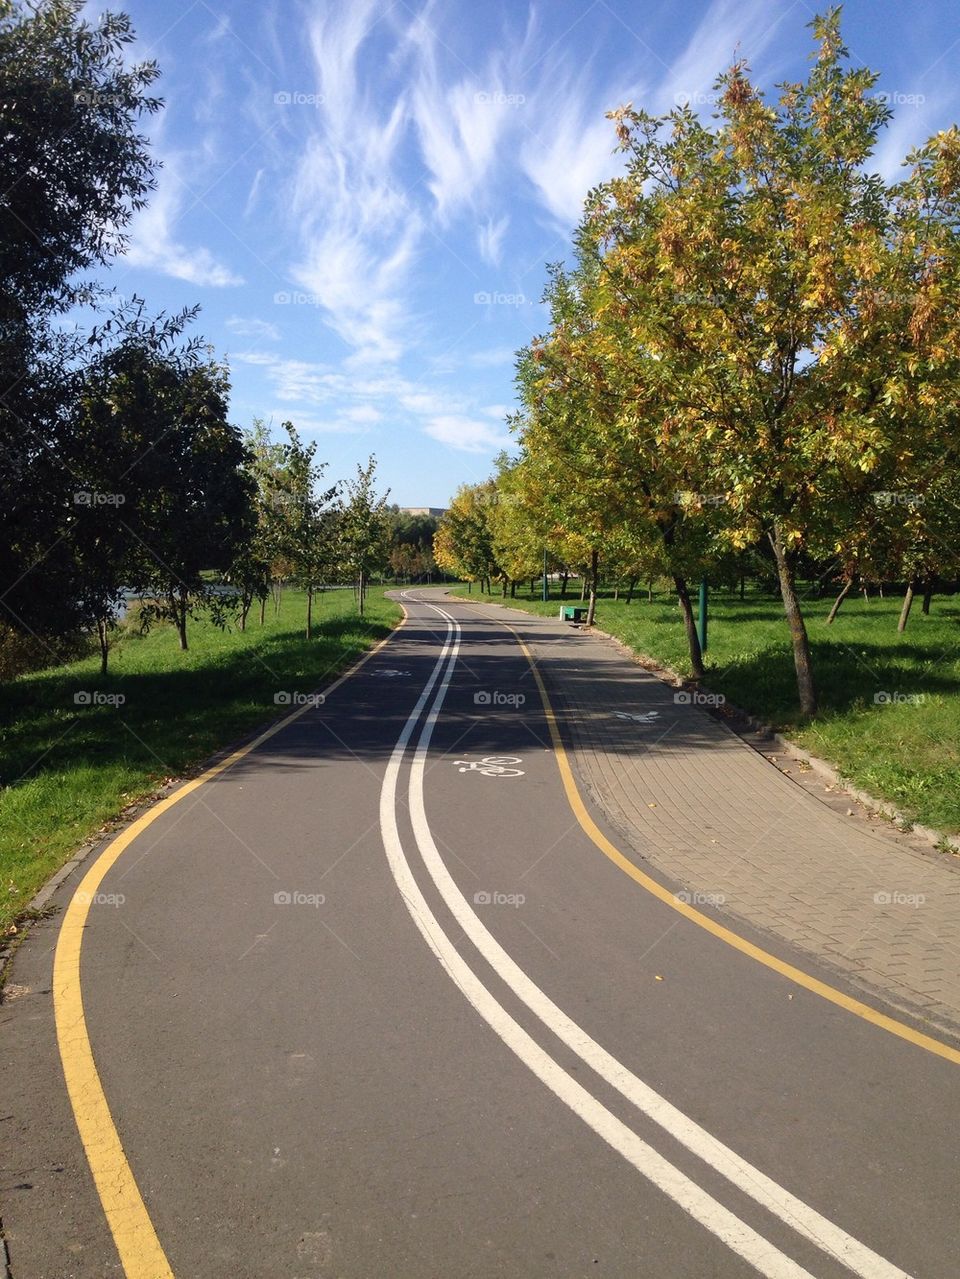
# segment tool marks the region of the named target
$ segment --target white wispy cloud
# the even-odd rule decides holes
[[[224,325],[238,336],[249,337],[274,341],[280,341],[281,333],[277,325],[257,318],[247,318],[235,315],[227,318]]]
[[[298,284],[312,293],[328,324],[352,350],[355,362],[384,362],[398,359],[409,341],[412,325],[407,286],[422,228],[420,213],[407,198],[398,165],[408,107],[402,94],[392,104],[361,79],[365,42],[377,21],[378,9],[370,0],[343,7],[331,7],[308,18],[308,39],[314,75],[323,97],[323,108],[307,120],[301,111],[303,138],[292,184],[291,212],[301,239],[302,252],[291,273]]]
[[[242,285],[245,281],[204,246],[188,246],[178,237],[178,227],[187,199],[187,192],[178,178],[179,159],[169,157],[165,160],[158,187],[147,207],[136,215],[131,226],[131,240],[124,258],[127,264],[152,270],[200,286],[229,287]]]
[[[327,434],[362,435],[368,432],[368,426],[355,422],[344,416],[334,415],[328,418],[321,418],[308,411],[287,405],[268,414],[268,420],[275,424],[290,421],[301,434]]]
[[[478,229],[477,236],[478,248],[482,258],[492,266],[499,266],[502,259],[503,240],[509,225],[509,216],[505,214],[499,218],[489,217]]]
[[[503,430],[498,430],[488,421],[457,414],[443,414],[430,418],[423,427],[425,433],[446,446],[460,451],[474,453],[487,453],[509,446],[510,436]]]

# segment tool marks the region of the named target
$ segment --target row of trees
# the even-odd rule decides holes
[[[739,62],[717,80],[717,112],[706,122],[686,106],[659,118],[627,106],[613,113],[624,173],[588,194],[570,265],[552,268],[546,294],[551,326],[518,355],[517,458],[501,459],[495,480],[460,492],[438,534],[438,564],[471,579],[530,577],[545,546],[553,562],[585,571],[594,600],[600,570],[629,579],[667,575],[676,589],[696,675],[704,673],[687,583],[705,577],[722,580],[751,563],[772,564],[790,629],[801,709],[812,716],[818,703],[797,571],[837,580],[841,600],[855,582],[906,582],[903,627],[915,589],[958,574],[960,442],[960,130],[940,132],[908,156],[903,179],[890,183],[869,169],[870,156],[891,114],[869,70],[851,68],[841,35],[838,9],[813,21],[815,48],[806,82],[781,84],[776,102],[768,101]]]
[[[255,601],[262,616],[271,591],[278,602],[287,581],[305,589],[307,635],[311,635],[314,592],[321,583],[353,581],[361,614],[370,575],[392,565],[396,574],[432,573],[432,528],[388,509],[376,489],[374,458],[343,484],[326,481],[326,468],[288,422],[276,441],[261,421],[246,433],[228,421],[229,373],[200,338],[188,336],[197,309],[152,317],[140,298],[125,303],[84,277],[124,252],[128,224],[155,186],[156,165],[139,130],[162,103],[150,93],[159,73],[153,62],[127,67],[125,52],[134,37],[127,16],[107,13],[93,23],[82,20],[83,0],[49,0],[30,6],[0,0],[0,393],[0,643],[31,644],[28,661],[50,660],[78,639],[96,634],[106,670],[112,626],[131,594],[140,597],[142,624],[169,619],[187,648],[187,619],[201,607],[243,628]]]

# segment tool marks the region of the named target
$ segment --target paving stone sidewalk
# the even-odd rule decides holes
[[[960,866],[957,859],[896,831],[880,819],[869,820],[845,797],[828,793],[824,782],[804,785],[782,771],[719,720],[695,706],[677,702],[677,690],[630,659],[616,641],[500,606],[491,607],[530,644],[554,701],[572,735],[579,774],[632,851],[708,903],[723,898],[720,909],[821,958],[862,988],[955,1034],[960,1033]]]

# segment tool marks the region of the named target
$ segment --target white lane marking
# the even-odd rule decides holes
[[[430,741],[456,664],[461,628],[454,618],[436,605],[430,605],[454,627],[456,638],[443,681],[423,727],[409,775],[409,804],[412,827],[424,864],[447,907],[479,952],[523,1003],[573,1052],[652,1120],[745,1193],[863,1279],[910,1279],[906,1272],[887,1261],[757,1169],[656,1092],[596,1042],[568,1016],[527,976],[484,926],[452,878],[434,842],[425,809],[424,772]]]
[[[688,1214],[768,1279],[812,1279],[811,1274],[765,1239],[653,1149],[591,1095],[550,1057],[499,1003],[468,966],[441,927],[417,885],[404,852],[397,823],[397,783],[406,751],[422,710],[449,656],[451,661],[441,693],[445,693],[459,646],[450,640],[455,631],[448,620],[448,636],[437,662],[394,748],[385,773],[380,800],[381,835],[391,872],[414,922],[430,949],[466,998],[502,1040],[539,1079],[590,1128]]]

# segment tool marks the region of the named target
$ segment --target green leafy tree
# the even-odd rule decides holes
[[[138,557],[133,568],[133,585],[144,599],[144,621],[162,619],[174,622],[182,650],[188,648],[187,619],[201,607],[209,608],[217,622],[224,623],[228,603],[206,574],[227,572],[239,547],[253,534],[252,484],[245,468],[248,459],[240,430],[229,423],[227,413],[229,386],[226,370],[216,364],[199,365],[184,376],[166,361],[146,358],[128,375],[126,393],[130,405],[148,417],[154,445],[140,467],[149,468],[150,484],[142,487],[137,510]]]
[[[67,462],[85,338],[58,327],[55,318],[77,303],[96,298],[82,273],[107,263],[124,247],[125,228],[153,185],[153,166],[140,123],[161,105],[148,91],[159,73],[153,62],[128,67],[124,55],[134,36],[126,15],[104,14],[94,23],[82,20],[83,0],[50,0],[33,6],[0,0],[0,329],[0,450],[5,458],[0,483],[0,606],[10,622],[28,631],[63,634],[81,624],[76,558],[63,517],[78,483]]]
[[[951,246],[903,328],[896,306],[870,306],[870,297],[901,279],[898,254],[926,281],[932,268],[915,211],[897,212],[902,197],[869,171],[868,159],[890,111],[871,91],[877,78],[870,70],[849,68],[836,9],[812,22],[816,48],[807,81],[782,85],[777,103],[768,103],[739,62],[719,79],[718,122],[707,126],[686,108],[659,119],[625,106],[614,114],[628,170],[592,198],[588,226],[611,284],[628,311],[631,341],[658,362],[665,434],[685,447],[704,490],[724,494],[733,546],[746,547],[764,537],[773,553],[792,642],[801,710],[811,716],[818,706],[808,638],[796,582],[797,559],[834,522],[833,511],[845,477],[877,472],[882,457],[901,448],[912,432],[903,406],[911,391],[946,385],[951,358],[937,348],[932,329],[945,333],[942,271],[952,278],[955,231],[944,217],[935,238]],[[932,144],[927,167],[946,204],[955,208],[958,148],[954,135]]]
[[[387,506],[388,491],[381,496],[376,493],[376,459],[371,455],[365,468],[358,464],[356,478],[345,480],[337,514],[336,536],[340,565],[356,583],[358,609],[362,617],[364,613],[366,592],[369,578],[374,572],[383,569],[388,555],[389,521]]]

